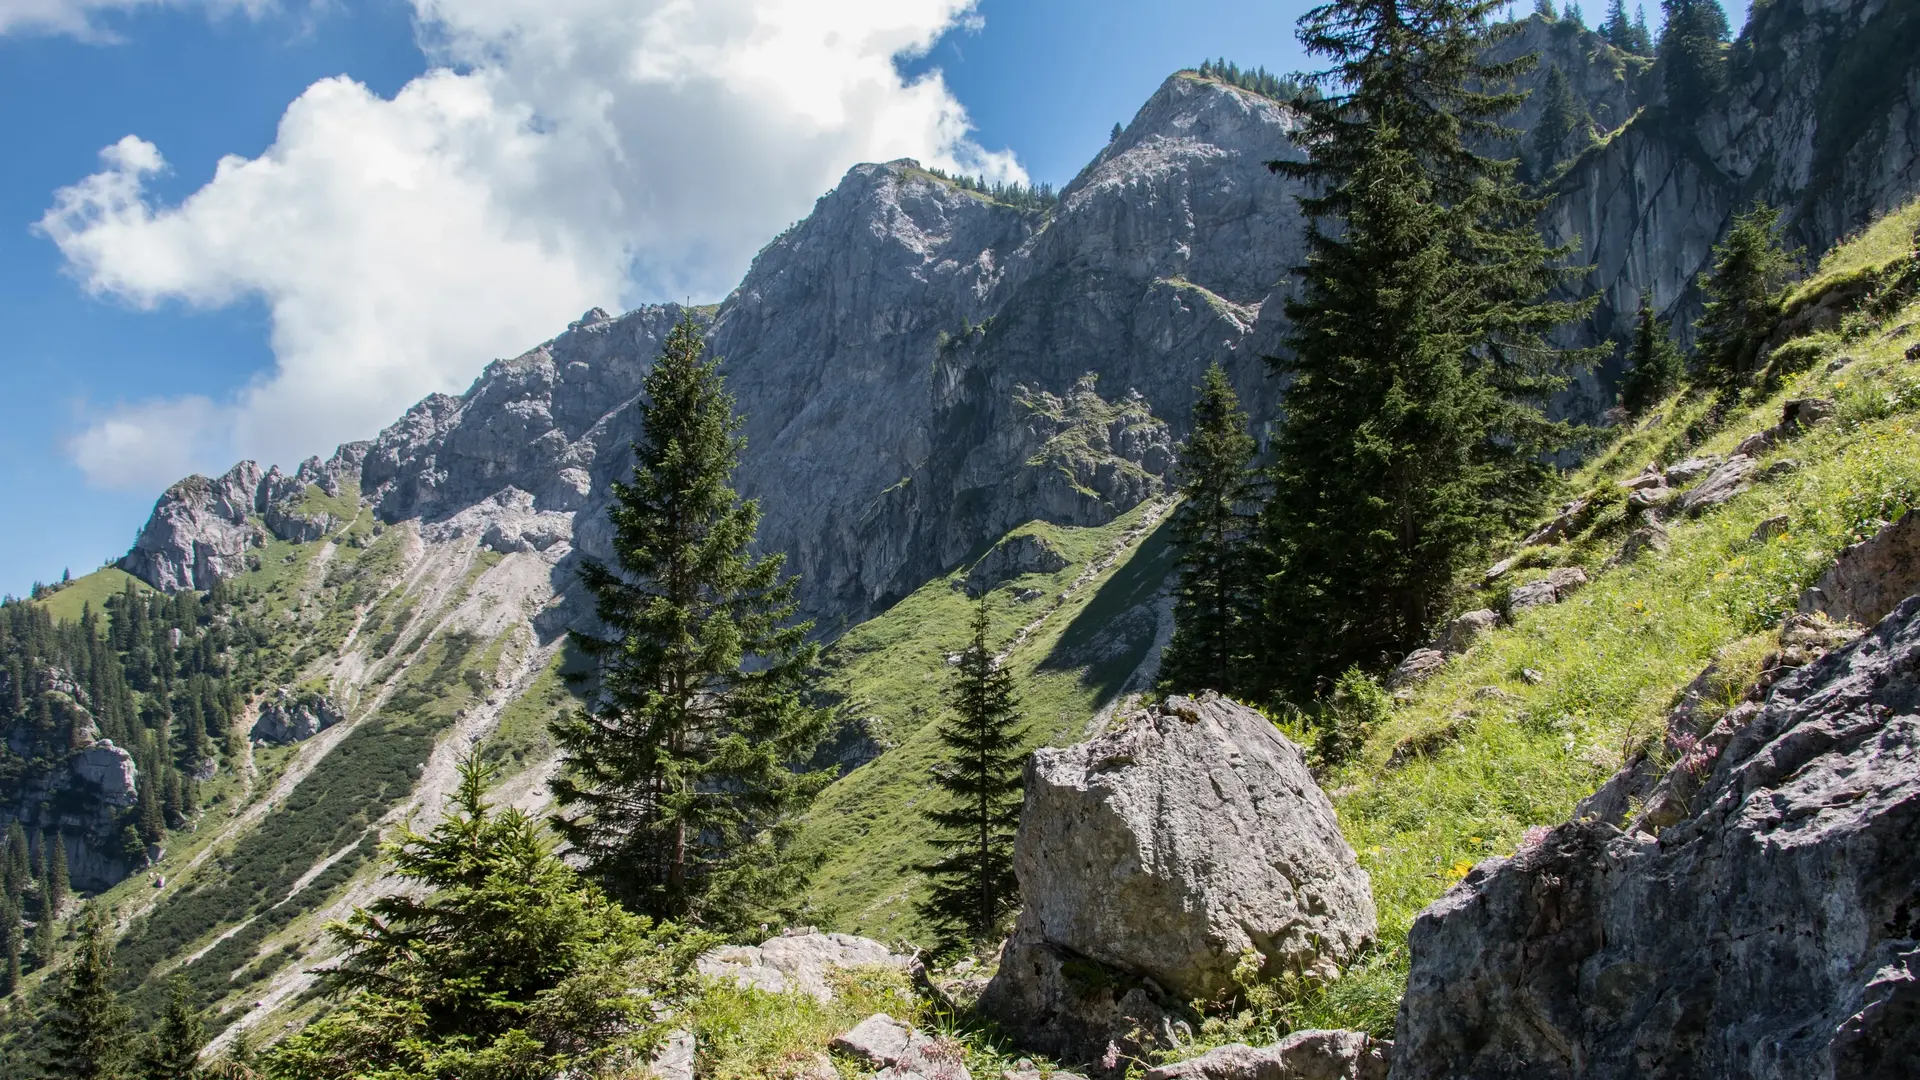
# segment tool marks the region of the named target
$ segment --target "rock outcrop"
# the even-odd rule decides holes
[[[1230,1044],[1185,1061],[1148,1070],[1144,1080],[1387,1080],[1394,1043],[1372,1038],[1362,1032],[1342,1030],[1304,1030],[1290,1034],[1272,1046],[1257,1048],[1243,1044]]]
[[[1843,549],[1833,566],[1800,599],[1799,610],[1804,613],[1820,612],[1836,619],[1867,625],[1875,624],[1905,598],[1920,592],[1920,511],[1909,511],[1898,521],[1884,526],[1873,537]]]
[[[1213,695],[1196,700],[1178,697],[1125,717],[1113,732],[1076,746],[1036,751],[1030,764],[1014,859],[1024,908],[981,1005],[1035,1048],[1085,1060],[1098,1056],[1135,1026],[1172,1029],[1179,1003],[1216,998],[1233,990],[1235,968],[1248,956],[1269,976],[1285,971],[1330,975],[1373,939],[1375,920],[1369,881],[1339,831],[1332,806],[1307,772],[1302,753],[1258,713]]]
[[[1068,565],[1068,559],[1042,537],[1026,533],[1015,533],[996,544],[969,569],[964,583],[968,595],[978,597],[1001,583],[1027,574],[1055,572]]]
[[[284,745],[304,740],[344,720],[345,714],[338,705],[325,695],[316,693],[297,693],[283,686],[272,699],[262,703],[258,716],[250,731],[251,739],[271,744]]]
[[[1622,832],[1603,820],[1584,818],[1532,839],[1515,857],[1485,861],[1417,919],[1409,940],[1413,963],[1396,1030],[1394,1080],[1434,1077],[1896,1077],[1920,1070],[1920,929],[1914,889],[1920,875],[1920,596],[1906,601],[1864,637],[1781,679],[1765,702],[1729,711],[1679,757],[1666,776],[1688,793],[1666,822]]]
[[[832,1049],[880,1071],[876,1076],[891,1080],[972,1080],[964,1062],[963,1048],[940,1036],[928,1035],[881,1012],[869,1017],[832,1041]]]
[[[871,966],[890,967],[909,972],[917,965],[913,958],[893,953],[884,944],[867,938],[838,933],[818,933],[811,930],[780,935],[757,946],[725,946],[702,955],[697,962],[698,971],[710,977],[730,979],[741,985],[773,993],[804,992],[824,1002],[834,998],[829,975],[832,971]]]

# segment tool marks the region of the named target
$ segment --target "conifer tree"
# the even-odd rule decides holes
[[[1667,19],[1661,33],[1658,55],[1663,67],[1668,106],[1675,115],[1688,119],[1701,115],[1726,88],[1727,62],[1723,46],[1730,35],[1728,20],[1718,0],[1662,0]]]
[[[1663,398],[1679,384],[1684,375],[1685,360],[1678,347],[1672,342],[1668,325],[1656,315],[1650,291],[1642,291],[1635,338],[1628,355],[1628,366],[1620,386],[1620,404],[1631,414],[1637,415]]]
[[[1180,692],[1213,689],[1228,693],[1241,693],[1259,616],[1257,540],[1258,497],[1252,467],[1256,444],[1247,430],[1248,420],[1223,369],[1217,362],[1208,368],[1194,412],[1192,434],[1180,447],[1176,474],[1183,498],[1170,523],[1178,573],[1174,633],[1163,654],[1160,675],[1163,685]]]
[[[1730,386],[1755,368],[1760,346],[1778,319],[1783,292],[1794,270],[1797,253],[1786,251],[1776,234],[1779,210],[1765,205],[1759,205],[1735,217],[1726,238],[1714,250],[1713,267],[1699,279],[1707,301],[1695,327],[1698,362],[1704,383],[1720,387]]]
[[[4,971],[0,971],[0,976],[5,982],[4,987],[0,987],[0,993],[10,995],[19,989],[22,970],[24,943],[23,917],[17,901],[10,898],[0,901],[0,921],[4,921],[5,944]]]
[[[144,1054],[144,1071],[146,1080],[199,1080],[198,1054],[207,1042],[204,1026],[191,1005],[190,986],[183,975],[176,974],[169,980],[167,1006]]]
[[[1486,61],[1488,47],[1518,27],[1494,22],[1499,3],[1444,0],[1337,0],[1312,10],[1301,20],[1301,43],[1334,66],[1316,77],[1326,96],[1297,102],[1308,161],[1271,163],[1276,170],[1316,183],[1318,193],[1301,201],[1312,225],[1302,293],[1288,305],[1293,327],[1277,369],[1290,376],[1262,529],[1276,566],[1268,598],[1270,689],[1299,703],[1325,690],[1353,665],[1377,666],[1420,641],[1440,614],[1453,578],[1496,535],[1533,513],[1550,472],[1545,451],[1564,442],[1565,428],[1544,418],[1543,406],[1572,358],[1547,344],[1545,334],[1591,306],[1544,299],[1577,272],[1560,265],[1569,249],[1548,249],[1535,224],[1541,204],[1520,191],[1513,163],[1473,151],[1468,141],[1514,137],[1500,122],[1523,98],[1505,90],[1534,60]]]
[[[565,814],[559,826],[603,886],[634,910],[651,915],[726,924],[796,885],[800,868],[788,844],[794,815],[831,775],[797,773],[792,765],[812,751],[824,729],[824,714],[802,704],[800,693],[817,653],[805,638],[811,624],[793,622],[797,579],[782,576],[782,556],[750,554],[759,514],[757,503],[737,497],[730,480],[744,442],[716,360],[705,360],[702,333],[689,317],[676,326],[645,383],[633,479],[614,485],[613,530],[617,564],[586,563],[580,572],[609,636],[576,635],[575,640],[596,663],[595,704],[554,725],[567,767],[553,787]]]
[[[1633,33],[1624,5],[1624,0],[1609,0],[1602,32],[1604,38],[1614,47],[1626,51],[1632,51]]]
[[[80,943],[64,975],[62,986],[46,1025],[52,1044],[44,1067],[51,1076],[84,1080],[132,1080],[131,1013],[112,990],[113,971],[110,942],[101,910],[90,906],[82,925]]]
[[[1541,180],[1549,178],[1558,164],[1583,148],[1591,141],[1591,117],[1573,93],[1565,74],[1559,66],[1553,65],[1549,69],[1542,95],[1543,108],[1540,119],[1531,134],[1534,178]]]
[[[984,597],[974,612],[971,641],[961,655],[948,699],[952,715],[938,727],[938,737],[948,752],[947,762],[933,774],[936,784],[950,796],[950,805],[928,811],[927,816],[940,832],[934,842],[942,857],[920,869],[932,878],[932,891],[919,907],[924,918],[940,929],[944,945],[951,948],[991,938],[1018,900],[1011,853],[1021,808],[1026,727],[1017,722],[1018,705],[1011,673],[999,665],[989,642],[990,620]]]
[[[70,879],[68,862],[63,835],[55,830],[52,840],[49,879],[49,903],[51,910],[57,913],[63,906],[70,892]]]

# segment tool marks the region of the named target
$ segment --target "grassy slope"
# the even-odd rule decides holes
[[[1482,858],[1513,852],[1527,827],[1564,822],[1575,804],[1657,734],[1678,692],[1716,657],[1728,668],[1754,666],[1771,644],[1771,629],[1843,548],[1920,502],[1920,363],[1904,360],[1905,349],[1920,339],[1920,303],[1880,320],[1851,317],[1841,331],[1803,339],[1794,349],[1810,366],[1737,404],[1710,438],[1690,447],[1683,433],[1707,408],[1701,401],[1671,401],[1568,481],[1569,493],[1606,492],[1653,460],[1669,463],[1694,453],[1730,454],[1740,438],[1774,424],[1787,397],[1827,396],[1840,403],[1840,418],[1762,456],[1761,466],[1791,458],[1799,466],[1697,519],[1671,522],[1672,550],[1612,569],[1604,564],[1619,549],[1621,531],[1521,553],[1524,567],[1512,580],[1541,576],[1553,565],[1582,565],[1595,580],[1565,603],[1531,611],[1479,642],[1377,727],[1356,759],[1327,777],[1346,833],[1373,877],[1384,946],[1369,968],[1351,977],[1319,1019],[1384,1028],[1404,977],[1404,939],[1414,917]],[[1814,280],[1836,281],[1904,253],[1920,202],[1825,259]],[[1395,749],[1427,736],[1441,747],[1398,768],[1388,766]],[[1777,515],[1788,519],[1785,532],[1765,542],[1752,539],[1757,524]],[[1462,606],[1498,605],[1491,587]],[[1856,359],[1833,373],[1825,368],[1841,355]]]
[[[885,939],[913,939],[924,930],[911,909],[924,884],[912,867],[930,856],[924,819],[928,771],[941,755],[933,729],[943,714],[942,695],[951,677],[947,658],[965,646],[973,602],[961,587],[966,567],[922,587],[883,614],[853,629],[828,653],[825,688],[841,698],[848,715],[871,717],[874,730],[893,748],[830,787],[811,812],[801,841],[826,857],[806,902],[821,923]],[[1012,651],[1010,662],[1020,687],[1033,746],[1077,741],[1098,709],[1118,693],[1151,648],[1156,626],[1141,612],[1117,625],[1115,620],[1151,601],[1167,571],[1164,527],[1140,530],[1150,506],[1141,506],[1102,528],[1071,528],[1035,522],[1014,531],[1041,534],[1070,561],[1060,572],[1020,577],[994,588],[986,597],[996,639],[1004,641],[1045,612],[1045,620]],[[1121,559],[1082,582],[1065,602],[1047,611],[1085,572],[1124,544]],[[1042,596],[1022,602],[1019,593],[1038,588]]]
[[[131,582],[139,592],[152,592],[151,587],[116,567],[107,567],[76,579],[39,601],[56,621],[71,622],[79,621],[86,607],[90,606],[97,615],[104,612],[104,602],[108,597],[120,594]]]

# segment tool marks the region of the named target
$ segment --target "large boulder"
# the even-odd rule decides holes
[[[1413,965],[1397,1022],[1393,1080],[1450,1077],[1888,1077],[1920,1075],[1920,776],[1920,599],[1916,596],[1858,640],[1780,679],[1766,700],[1721,716],[1671,764],[1660,789],[1686,798],[1662,799],[1624,833],[1596,814],[1532,839],[1515,857],[1485,861],[1417,919],[1409,939]]]
[[[982,1005],[1036,1048],[1083,1060],[1098,1055],[1133,1026],[1168,1027],[1178,1003],[1219,998],[1233,990],[1235,968],[1249,954],[1267,975],[1288,971],[1331,975],[1373,939],[1376,925],[1370,882],[1339,831],[1334,810],[1305,767],[1302,752],[1257,712],[1209,693],[1198,700],[1179,697],[1126,716],[1116,730],[1080,745],[1036,751],[1027,770],[1025,802],[1014,855],[1024,908]]]

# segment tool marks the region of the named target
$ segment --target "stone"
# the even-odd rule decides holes
[[[1666,479],[1657,469],[1650,469],[1625,481],[1619,482],[1622,488],[1629,491],[1637,491],[1668,486]]]
[[[1518,555],[1499,560],[1483,574],[1483,582],[1490,584],[1509,572],[1518,563]]]
[[[964,583],[967,594],[972,597],[979,597],[999,584],[1027,574],[1055,572],[1066,567],[1069,561],[1045,537],[1024,533],[1005,537],[977,561],[967,574]]]
[[[1229,1044],[1185,1061],[1148,1070],[1144,1080],[1387,1080],[1394,1044],[1357,1031],[1316,1029],[1293,1032],[1272,1046],[1256,1048],[1243,1044]]]
[[[343,710],[328,696],[311,692],[299,693],[288,687],[280,687],[273,699],[262,703],[258,716],[250,731],[250,738],[268,744],[285,745],[304,740],[343,721],[345,717]]]
[[[1556,517],[1539,528],[1521,541],[1523,547],[1557,543],[1571,528],[1574,522],[1585,509],[1588,504],[1583,500],[1577,500],[1565,506]]]
[[[1834,416],[1836,412],[1835,402],[1827,399],[1813,398],[1788,399],[1782,406],[1782,418],[1777,430],[1784,434],[1796,434]]]
[[[1087,1080],[1081,1074],[1058,1069],[1044,1072],[1034,1067],[1030,1061],[1023,1059],[1013,1068],[1002,1071],[1001,1080]]]
[[[71,770],[78,779],[98,790],[100,800],[107,805],[124,807],[135,805],[138,793],[138,772],[132,755],[109,740],[100,740],[78,752],[71,760]]]
[[[1179,1002],[1216,999],[1233,988],[1235,967],[1250,953],[1268,976],[1287,971],[1332,976],[1374,938],[1376,927],[1369,879],[1339,831],[1333,807],[1307,770],[1303,753],[1257,712],[1210,693],[1197,699],[1176,696],[1123,717],[1115,730],[1083,744],[1035,751],[1027,769],[1026,795],[1014,852],[1023,908],[981,1007],[1033,1049],[1088,1061],[1129,1034],[1121,1022],[1145,1022],[1148,1032],[1171,1030]]]
[[[1656,520],[1651,520],[1630,532],[1623,542],[1618,558],[1621,563],[1629,563],[1648,553],[1664,554],[1670,547],[1670,536],[1668,530]]]
[[[1511,615],[1534,607],[1550,605],[1558,602],[1557,592],[1553,582],[1548,578],[1515,586],[1509,594],[1508,610]]]
[[[1447,655],[1438,649],[1422,648],[1409,653],[1391,672],[1386,681],[1387,690],[1398,690],[1412,687],[1438,673],[1446,665]]]
[[[1873,537],[1843,549],[1833,566],[1799,598],[1798,611],[1805,613],[1821,612],[1835,619],[1866,625],[1875,624],[1905,598],[1920,591],[1920,511],[1909,510],[1899,521],[1882,527]]]
[[[1756,525],[1750,534],[1748,542],[1754,544],[1765,543],[1786,533],[1790,519],[1785,515],[1777,515],[1766,519]]]
[[[1770,430],[1753,433],[1744,438],[1736,447],[1736,454],[1752,457],[1757,457],[1772,447],[1775,441],[1775,434]]]
[[[831,971],[870,966],[892,967],[904,971],[914,970],[913,958],[896,954],[878,941],[853,935],[807,931],[776,936],[757,946],[723,946],[703,954],[696,963],[699,972],[710,977],[731,979],[741,985],[773,993],[804,992],[825,1003],[835,999],[828,977]]]
[[[667,1035],[663,1044],[648,1063],[649,1074],[656,1080],[694,1080],[697,1044],[693,1033],[678,1028]]]
[[[1450,621],[1440,634],[1441,650],[1448,655],[1463,653],[1477,640],[1499,625],[1500,619],[1499,614],[1489,609],[1480,609],[1463,614]]]
[[[1641,488],[1630,492],[1627,500],[1630,508],[1645,511],[1663,508],[1671,503],[1677,496],[1677,492],[1672,488],[1662,485]]]
[[[1753,458],[1737,456],[1728,459],[1715,468],[1705,479],[1682,495],[1676,504],[1679,511],[1696,515],[1710,508],[1724,504],[1750,488],[1757,466]]]
[[[1553,587],[1557,601],[1564,601],[1590,581],[1583,567],[1576,566],[1556,568],[1550,571],[1548,581]]]
[[[1654,792],[1645,829],[1624,834],[1601,820],[1577,820],[1540,837],[1510,858],[1487,860],[1417,918],[1410,935],[1411,971],[1396,1025],[1394,1078],[1489,1077],[1900,1076],[1920,1065],[1920,928],[1913,916],[1913,889],[1920,876],[1920,768],[1920,596],[1905,601],[1862,638],[1782,678],[1766,697],[1722,716],[1662,777],[1673,800]]]
[[[1789,475],[1799,470],[1800,464],[1796,459],[1788,458],[1782,458],[1768,464],[1758,475],[1760,479],[1770,481]]]
[[[965,1067],[963,1049],[957,1044],[940,1037],[926,1035],[884,1013],[871,1016],[832,1040],[832,1049],[882,1070],[876,1075],[891,1080],[970,1080],[970,1073]]]
[[[1667,485],[1676,487],[1687,484],[1698,478],[1711,472],[1723,463],[1723,459],[1716,457],[1695,457],[1686,459],[1667,467],[1663,472]]]

